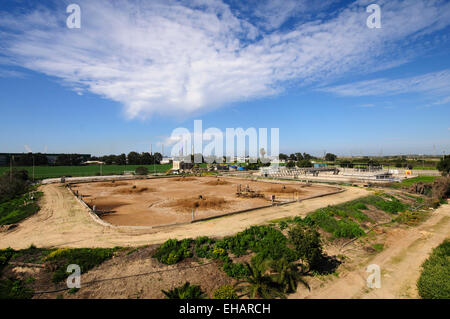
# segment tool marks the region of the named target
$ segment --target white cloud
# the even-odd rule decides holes
[[[258,98],[279,93],[286,85],[316,83],[320,80],[334,78],[350,72],[368,72],[374,69],[382,69],[385,62],[394,63],[405,59],[400,53],[400,46],[414,46],[415,39],[446,27],[450,22],[450,4],[439,1],[379,1],[383,11],[383,29],[374,30],[366,27],[365,3],[357,1],[328,18],[299,23],[291,30],[267,33],[250,20],[241,17],[220,1],[155,1],[149,2],[126,0],[118,2],[78,0],[82,10],[82,27],[78,30],[65,28],[65,8],[60,7],[55,11],[40,9],[25,15],[0,13],[1,47],[4,55],[14,64],[61,79],[78,93],[86,90],[123,104],[128,117],[145,117],[155,113],[166,115],[182,115],[202,112],[234,102]],[[274,21],[269,15],[264,18],[273,26],[280,25],[290,16],[289,12],[279,12],[279,7],[274,6]],[[414,44],[404,44],[404,39]],[[283,17],[275,21],[279,13]]]
[[[320,90],[337,94],[343,96],[369,96],[392,95],[408,93],[415,93],[420,92],[438,94],[443,94],[450,93],[450,70],[443,70],[445,71],[434,72],[423,75],[412,77],[397,79],[393,79],[381,78],[372,80],[356,82],[330,87],[320,89]],[[440,102],[445,104],[445,99]]]

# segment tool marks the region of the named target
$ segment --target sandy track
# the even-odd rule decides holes
[[[308,294],[304,289],[289,297],[291,298],[304,298],[306,292],[306,298],[374,298],[378,299],[393,298],[419,298],[416,283],[420,275],[421,265],[428,257],[432,250],[446,238],[450,237],[450,205],[443,205],[432,213],[425,222],[418,226],[405,229],[401,228],[389,229],[386,243],[388,247],[373,258],[369,258],[362,262],[352,271],[340,274],[340,277],[320,288],[315,289]],[[365,270],[369,264],[378,264],[381,269],[381,288],[368,289],[366,281],[369,274]]]
[[[27,248],[32,244],[38,247],[99,247],[132,246],[161,243],[170,238],[182,238],[202,236],[212,236],[219,237],[234,234],[245,229],[250,226],[264,223],[271,220],[291,216],[303,216],[315,209],[329,205],[333,205],[358,198],[370,194],[365,189],[349,187],[345,192],[324,197],[312,199],[279,207],[268,208],[245,213],[192,224],[175,226],[167,228],[145,230],[121,229],[102,226],[93,221],[86,210],[69,192],[65,187],[55,184],[41,186],[40,190],[44,193],[39,213],[21,222],[17,228],[7,232],[0,233],[0,248],[11,247],[15,249]]]

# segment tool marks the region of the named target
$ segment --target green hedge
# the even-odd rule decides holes
[[[423,263],[422,268],[423,269],[417,284],[419,295],[425,299],[450,299],[450,239],[446,239],[442,244],[435,248],[427,260]]]

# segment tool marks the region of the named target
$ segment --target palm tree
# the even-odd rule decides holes
[[[280,260],[272,262],[271,265],[275,273],[273,276],[274,280],[279,284],[284,287],[284,293],[292,293],[296,291],[299,283],[300,283],[310,290],[309,284],[304,280],[304,273],[303,265],[297,265],[292,263],[288,261],[284,258],[280,259]]]
[[[208,296],[202,291],[200,286],[194,285],[191,286],[189,282],[186,282],[183,286],[177,287],[168,291],[166,291],[162,290],[162,291],[166,296],[167,299],[204,299]]]
[[[244,280],[238,281],[235,285],[235,290],[238,292],[242,292],[242,294],[237,297],[247,296],[252,299],[258,298],[269,299],[280,298],[285,299],[286,297],[283,291],[283,286],[278,283],[279,282],[274,281],[272,277],[266,274],[266,271],[268,267],[268,261],[256,265],[253,261],[251,264],[247,263],[244,264],[247,269],[248,276]]]

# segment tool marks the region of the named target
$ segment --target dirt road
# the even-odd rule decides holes
[[[344,192],[319,198],[312,199],[279,207],[268,208],[192,224],[175,226],[168,228],[163,228],[146,230],[105,227],[93,221],[86,210],[69,192],[65,187],[55,184],[41,186],[40,190],[44,193],[41,205],[41,210],[35,215],[21,222],[18,227],[6,232],[0,233],[0,248],[10,247],[16,249],[26,248],[33,244],[38,247],[99,247],[132,246],[161,243],[170,238],[180,239],[189,237],[194,238],[198,236],[210,236],[219,237],[234,234],[245,229],[250,226],[264,223],[275,219],[292,216],[303,216],[315,209],[329,205],[333,205],[358,198],[370,194],[365,189],[350,187]]]
[[[420,275],[421,265],[428,257],[432,250],[446,238],[450,237],[450,205],[443,205],[432,213],[425,222],[418,226],[405,229],[397,228],[388,230],[385,246],[388,246],[383,251],[371,258],[367,258],[356,266],[356,269],[340,273],[339,277],[323,286],[312,290],[309,294],[304,289],[290,296],[290,298],[358,298],[396,298],[418,298],[416,283]],[[373,263],[381,267],[381,288],[368,288],[366,281],[370,273],[366,272],[366,267]]]

